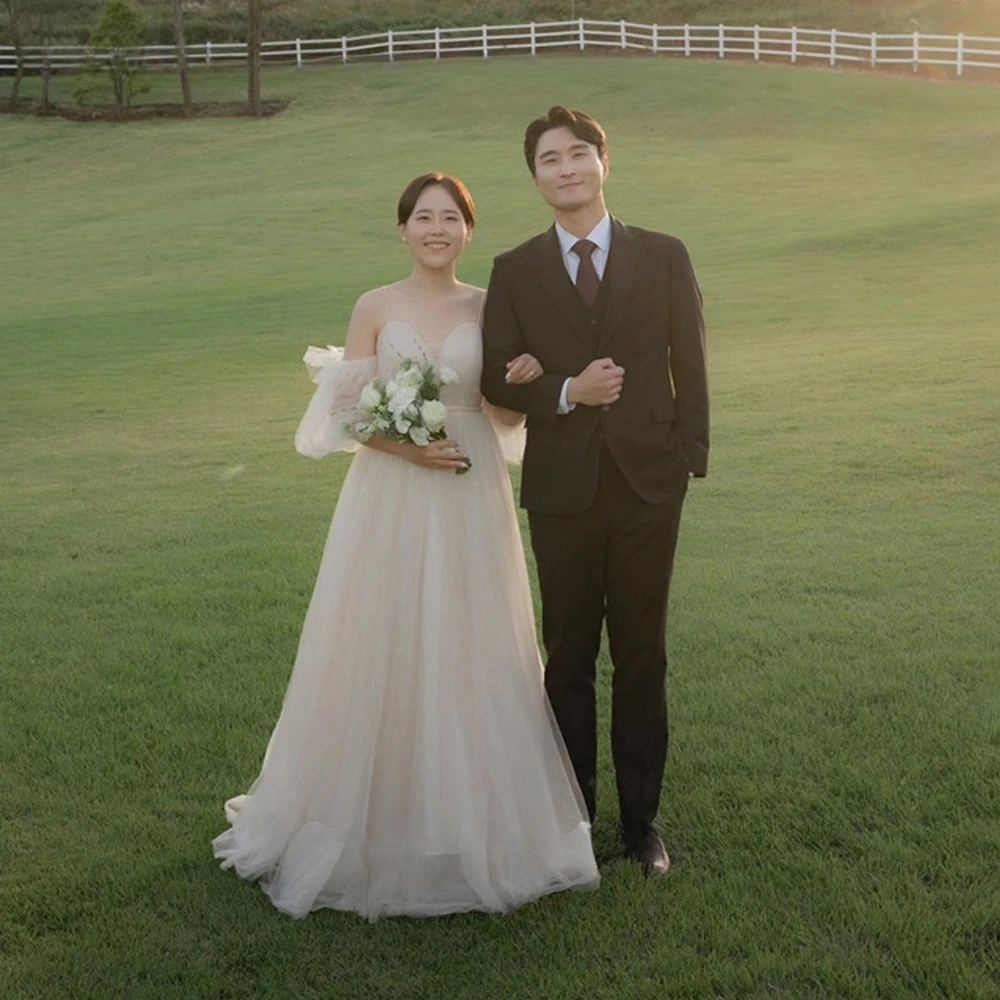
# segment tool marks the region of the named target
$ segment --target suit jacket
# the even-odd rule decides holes
[[[593,501],[597,488],[601,448],[607,448],[634,491],[648,503],[664,502],[678,487],[678,478],[706,475],[709,440],[708,399],[702,299],[686,247],[675,237],[626,225],[613,219],[610,251],[596,308],[587,308],[566,272],[555,227],[494,259],[483,323],[484,358],[481,391],[491,403],[527,414],[527,438],[522,475],[521,504],[540,513],[572,514],[586,509]],[[626,370],[620,400],[607,408],[578,405],[567,415],[557,415],[559,397],[564,379],[579,374],[591,361],[607,355]],[[537,357],[545,373],[532,383],[514,387],[505,382],[506,362],[525,351]]]

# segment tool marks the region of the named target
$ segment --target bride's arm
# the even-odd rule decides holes
[[[374,358],[379,330],[379,321],[381,313],[380,288],[364,293],[356,303],[348,326],[344,346],[344,361]]]
[[[334,451],[355,452],[360,444],[347,428],[358,419],[357,405],[363,388],[377,373],[373,346],[378,332],[366,325],[366,299],[370,299],[370,293],[359,301],[351,321],[350,353],[339,347],[322,348],[310,346],[303,357],[316,388],[295,433],[295,447],[301,454],[318,459]]]
[[[434,441],[425,446],[419,446],[411,442],[400,442],[373,434],[364,444],[366,447],[407,460],[419,466],[433,470],[452,471],[467,468],[469,463],[457,442],[449,439]]]

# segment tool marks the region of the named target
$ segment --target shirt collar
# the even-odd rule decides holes
[[[607,255],[610,251],[611,235],[612,231],[610,215],[607,212],[586,237]],[[562,253],[564,257],[571,252],[579,238],[570,233],[556,221],[555,226]]]

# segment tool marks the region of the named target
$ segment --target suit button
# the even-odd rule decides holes
[[[605,404],[601,406],[602,411],[607,412],[610,408],[609,404]]]
[[[595,327],[598,325],[596,319],[592,319],[589,321],[591,327]]]

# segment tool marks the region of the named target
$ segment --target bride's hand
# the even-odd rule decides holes
[[[527,384],[534,381],[542,375],[544,371],[541,365],[534,356],[524,353],[515,358],[507,363],[506,383],[516,385]]]
[[[405,446],[407,450],[404,456],[416,465],[433,470],[453,471],[467,467],[468,461],[457,442],[449,439],[429,442],[425,447],[412,444]]]

